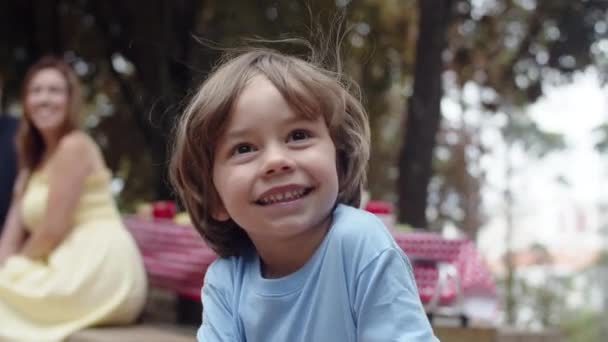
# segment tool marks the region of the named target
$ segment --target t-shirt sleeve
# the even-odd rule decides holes
[[[197,333],[197,340],[200,342],[236,341],[235,328],[230,302],[229,292],[231,279],[228,272],[223,269],[227,263],[222,264],[213,264],[207,271],[201,297],[203,306],[203,314],[202,323]]]
[[[370,341],[415,341],[425,342],[438,341],[434,335],[419,298],[411,266],[407,260],[400,251],[392,248],[383,251],[370,261],[359,273],[356,280],[356,289],[354,301],[354,305],[357,322],[357,341],[365,342]]]

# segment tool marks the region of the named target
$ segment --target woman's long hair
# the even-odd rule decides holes
[[[40,166],[46,147],[41,133],[34,125],[30,117],[29,109],[26,102],[31,81],[36,74],[42,70],[47,69],[53,69],[59,71],[65,79],[67,84],[68,98],[67,114],[60,130],[60,137],[78,128],[82,104],[81,99],[81,88],[77,77],[70,65],[61,59],[53,56],[45,56],[29,68],[26,74],[22,85],[21,98],[23,113],[16,136],[17,154],[19,166],[19,170],[28,170],[30,173]]]

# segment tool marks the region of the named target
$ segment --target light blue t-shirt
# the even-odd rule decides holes
[[[380,220],[373,214],[344,205],[338,205],[334,211],[332,225],[324,239],[309,261],[299,270],[285,277],[276,279],[264,279],[261,274],[259,257],[253,252],[245,256],[218,259],[208,269],[202,291],[203,322],[196,336],[200,342],[232,341],[265,342],[292,342],[393,341],[416,342],[438,341],[434,336],[420,301],[409,261]]]

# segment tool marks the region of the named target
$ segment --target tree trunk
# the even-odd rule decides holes
[[[506,323],[514,326],[516,318],[516,307],[515,288],[516,272],[513,247],[514,223],[514,201],[512,188],[513,172],[513,165],[511,159],[511,155],[512,143],[508,141],[506,155],[506,186],[504,192],[506,230],[505,239],[506,244],[505,259],[506,268],[505,289],[505,301]],[[509,115],[509,122],[511,120]]]
[[[32,30],[32,36],[34,44],[33,49],[34,61],[38,59],[41,55],[48,54],[58,54],[62,52],[62,48],[60,40],[59,19],[58,13],[59,1],[42,1],[38,0],[32,2],[33,25],[30,29]]]
[[[190,77],[188,67],[191,45],[195,42],[190,38],[199,12],[204,2],[189,1],[159,1],[123,3],[115,2],[113,6],[107,3],[97,3],[91,12],[96,13],[98,24],[105,23],[100,28],[114,49],[107,49],[107,62],[111,63],[113,52],[118,51],[136,66],[135,80],[128,80],[114,73],[127,103],[136,117],[136,121],[142,130],[153,159],[156,183],[156,199],[169,199],[173,197],[167,177],[167,163],[169,135],[176,117],[179,103],[190,85]],[[112,31],[110,22],[126,32]]]
[[[407,223],[418,228],[427,228],[426,212],[428,187],[432,174],[432,159],[441,117],[440,108],[440,103],[442,96],[442,84],[441,80],[443,68],[442,55],[445,45],[445,39],[452,6],[452,0],[419,0],[418,4],[420,16],[414,78],[414,90],[409,102],[405,136],[399,158],[398,207],[398,218],[400,222]]]

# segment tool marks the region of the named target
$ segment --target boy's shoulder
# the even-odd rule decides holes
[[[373,235],[379,233],[385,233],[389,234],[387,229],[382,221],[374,214],[364,210],[343,204],[338,204],[335,209],[333,215],[332,229],[337,229],[341,234],[354,235],[362,234],[363,235]]]
[[[244,267],[244,256],[230,256],[228,257],[220,257],[216,259],[210,264],[205,273],[204,284],[213,283],[214,286],[223,286],[219,283],[226,283],[223,285],[232,284],[235,277],[238,277],[238,271]]]
[[[351,226],[355,227],[368,226],[383,226],[382,221],[375,215],[367,211],[344,204],[338,204],[335,209],[333,215],[333,222],[332,224],[334,227],[339,226]]]
[[[348,252],[365,252],[375,254],[387,249],[398,248],[392,236],[381,220],[374,214],[360,209],[345,205],[339,203],[334,212],[333,221],[330,236],[331,239],[339,243]]]

